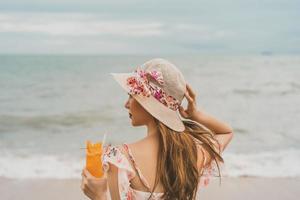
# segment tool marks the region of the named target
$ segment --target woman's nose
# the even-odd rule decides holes
[[[127,100],[124,106],[125,106],[125,108],[129,109],[129,100]]]

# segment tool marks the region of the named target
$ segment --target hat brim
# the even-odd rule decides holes
[[[143,96],[143,95],[134,94],[132,95],[140,104],[140,105],[154,117],[171,129],[178,132],[181,132],[185,130],[185,127],[179,115],[178,111],[175,111],[167,107],[151,95],[150,97]],[[111,74],[114,78],[121,86],[125,91],[130,92],[130,88],[127,85],[127,78],[133,76],[133,73],[111,73]]]

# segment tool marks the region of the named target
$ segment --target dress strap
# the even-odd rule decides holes
[[[149,185],[147,181],[143,175],[142,175],[140,170],[136,163],[131,151],[129,147],[126,143],[123,143],[123,146],[126,151],[128,154],[130,159],[133,164],[135,171],[136,169],[137,174],[139,177],[144,186],[151,192],[150,186]]]

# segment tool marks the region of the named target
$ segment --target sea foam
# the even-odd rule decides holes
[[[263,152],[250,154],[224,153],[223,157],[225,161],[225,165],[221,174],[227,177],[255,176],[258,177],[300,177],[300,150],[292,149],[288,149],[286,150],[267,152]],[[18,156],[10,154],[3,154],[0,159],[0,176],[11,178],[18,178],[22,179],[27,178],[53,178],[57,179],[74,178],[81,178],[81,170],[84,168],[85,162],[83,158],[79,158],[66,156],[40,155],[24,156]]]

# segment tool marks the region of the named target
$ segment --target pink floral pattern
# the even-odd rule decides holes
[[[109,167],[108,162],[112,163],[118,167],[120,172],[119,175],[123,178],[119,184],[119,191],[120,199],[123,200],[133,200],[133,192],[131,188],[129,186],[129,180],[134,177],[132,169],[131,171],[130,169],[130,165],[127,161],[124,155],[123,155],[118,147],[110,145],[109,145],[104,148],[105,149],[103,155],[102,162],[103,160],[103,167],[105,171],[107,171]],[[124,174],[122,176],[122,172],[123,173],[127,174],[124,177]],[[125,172],[124,168],[125,169],[127,170]]]
[[[153,70],[149,72],[145,72],[144,70],[137,68],[134,72],[134,76],[129,77],[127,80],[127,84],[130,88],[130,94],[140,94],[144,96],[148,97],[151,95],[160,102],[167,107],[171,109],[176,111],[179,107],[180,103],[177,99],[172,96],[168,95],[162,88],[154,84],[151,84],[148,78],[148,76],[150,76],[162,86],[164,83],[163,77],[160,71]]]
[[[209,167],[205,169],[204,168],[204,172],[202,176],[201,174],[200,181],[201,186],[202,186],[206,187],[210,182],[210,180],[213,175],[212,167],[211,166]]]
[[[220,177],[219,171],[218,167],[218,165],[220,169],[220,173],[221,173],[224,166],[224,163],[220,162],[219,161],[217,166],[217,164],[215,160],[212,160],[210,164],[205,166],[206,167],[201,168],[200,174],[200,180],[199,185],[200,187],[204,187],[208,186],[210,182],[213,177]],[[203,152],[200,154],[204,155],[202,143],[198,139],[194,138],[193,138],[196,144],[198,153],[201,151]],[[204,163],[206,163],[206,158],[204,158]]]
[[[120,149],[121,148],[111,145],[109,145],[104,148],[103,159],[102,157],[103,162],[103,166],[105,170],[108,170],[109,163],[111,163],[118,167],[118,179],[120,200],[141,200],[148,199],[150,195],[150,193],[136,190],[130,187],[130,180],[135,177],[133,176],[139,175],[147,185],[150,186],[142,175],[139,168],[137,167],[136,162],[134,165],[138,171],[139,174],[137,174],[133,172],[134,170],[129,162],[127,158]],[[134,159],[128,146],[124,142],[123,147],[126,149],[123,149],[129,153],[130,160],[132,159],[134,162]],[[152,200],[160,200],[163,193],[153,193]],[[112,200],[109,197],[108,200]],[[121,162],[117,161],[120,160]]]
[[[127,158],[118,147],[109,145],[104,148],[103,158],[103,165],[104,169],[108,170],[108,164],[109,162],[113,164],[118,167],[119,187],[120,200],[137,200],[148,199],[150,193],[146,192],[140,192],[130,187],[130,181],[134,176],[138,175],[146,187],[150,188],[149,185],[143,176],[133,157],[132,153],[130,149],[126,143],[123,143],[123,146],[127,153],[134,166],[138,173],[135,173],[132,167]],[[208,185],[212,177],[218,175],[218,171],[217,168],[216,163],[212,162],[212,164],[205,168],[202,175],[201,174],[199,185],[199,189]],[[154,196],[152,196],[152,199],[161,199],[162,193],[154,193]]]
[[[161,73],[161,72],[154,70],[152,71],[149,72],[149,73],[153,79],[154,78],[159,84],[163,85],[164,84],[163,77]]]

